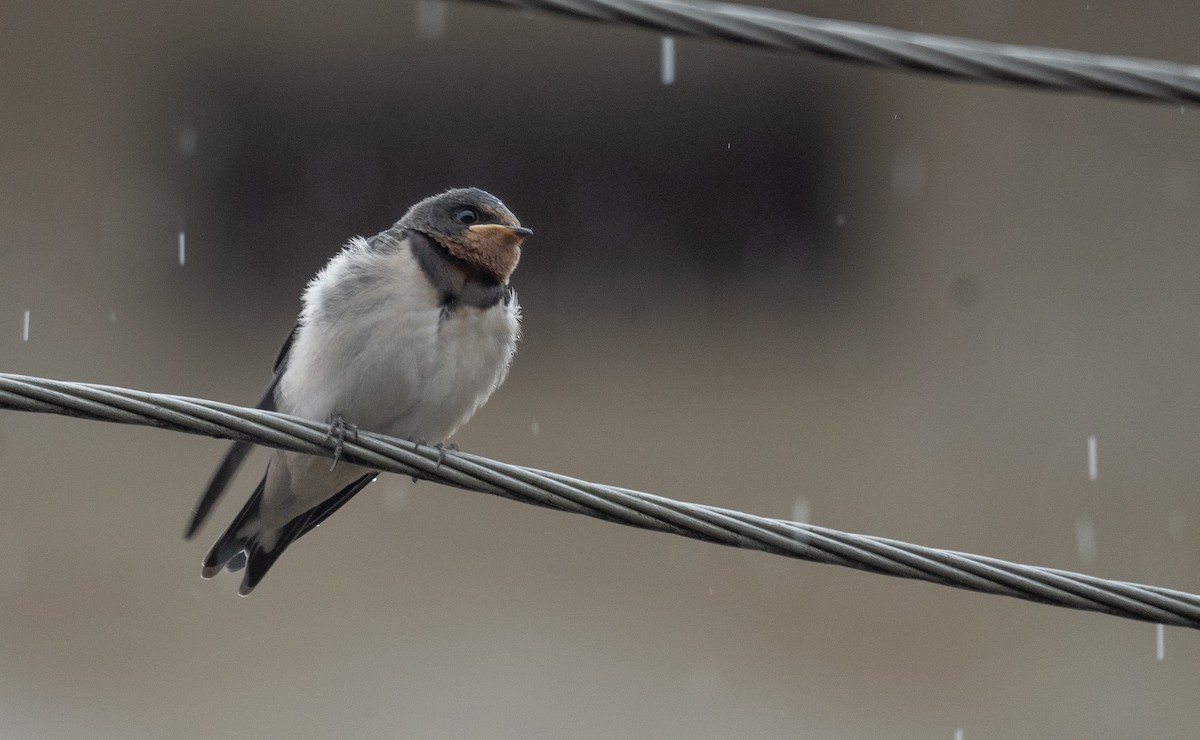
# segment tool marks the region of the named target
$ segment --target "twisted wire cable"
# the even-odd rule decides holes
[[[1025,565],[968,553],[949,551],[878,537],[852,534],[812,525],[757,516],[738,511],[679,501],[633,490],[579,480],[561,474],[504,463],[468,453],[435,448],[364,431],[345,441],[341,457],[349,462],[469,490],[649,530],[674,534],[714,543],[1010,597],[1162,624],[1200,628],[1200,595],[1147,585],[1109,580],[1068,571]],[[145,392],[131,389],[0,373],[0,409],[59,414],[89,419],[150,426],[214,437],[245,440],[266,446],[331,457],[338,442],[328,436],[328,425],[274,412],[235,406],[208,400]]]
[[[1055,90],[1100,93],[1140,99],[1200,103],[1200,66],[1188,66],[1161,61],[984,42],[938,35],[905,32],[869,24],[822,19],[777,10],[723,3],[684,2],[680,0],[473,0],[485,4],[546,11],[592,21],[640,26],[673,35],[712,38],[792,53],[807,53],[875,66],[905,69],[966,80],[997,82]]]

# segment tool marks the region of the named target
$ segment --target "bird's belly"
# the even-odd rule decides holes
[[[313,352],[292,352],[305,366],[289,365],[282,390],[291,413],[322,421],[335,414],[365,431],[374,431],[404,438],[440,442],[449,436],[476,411],[504,378],[515,347],[517,328],[516,309],[502,304],[483,310],[463,306],[445,318],[438,307],[386,304],[355,322],[360,331],[347,331],[345,326],[307,326],[297,338],[297,343],[312,341]],[[300,377],[303,382],[285,382]]]
[[[389,408],[363,409],[364,418],[370,418],[373,428],[393,436],[439,442],[449,437],[487,400],[506,375],[515,347],[517,333],[515,322],[505,306],[497,306],[487,310],[460,308],[451,316],[440,321],[427,349],[420,367],[407,367],[398,376],[408,381],[382,384],[394,393],[395,402]],[[397,365],[408,365],[409,359],[401,347],[396,356]]]

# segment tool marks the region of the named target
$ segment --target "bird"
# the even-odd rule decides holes
[[[361,429],[440,446],[486,402],[507,377],[520,335],[520,305],[509,281],[520,259],[523,241],[532,234],[496,196],[477,188],[454,188],[415,203],[392,227],[371,238],[353,237],[309,282],[303,294],[301,315],[275,360],[273,376],[257,406],[329,424],[329,433],[338,443],[332,468],[327,458],[280,450],[274,452],[258,485],[241,510],[203,559],[202,578],[212,578],[223,570],[245,571],[238,593],[248,596],[288,546],[316,527],[376,478],[379,471],[338,460],[344,439]],[[253,445],[240,440],[230,447],[194,509],[184,537],[190,540],[199,530]]]

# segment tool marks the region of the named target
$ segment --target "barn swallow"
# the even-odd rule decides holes
[[[452,189],[416,203],[394,226],[370,239],[354,237],[306,286],[300,318],[277,357],[273,378],[257,407],[330,423],[330,433],[343,440],[347,431],[367,430],[416,441],[443,442],[479,409],[506,378],[519,338],[520,309],[509,279],[518,263],[524,239],[531,234],[499,199],[479,188]],[[202,577],[211,578],[223,569],[246,570],[238,593],[248,595],[290,544],[318,525],[377,477],[378,470],[295,452],[275,451],[256,490],[203,560]],[[184,537],[191,538],[200,527],[252,446],[237,441],[229,450],[198,503]]]

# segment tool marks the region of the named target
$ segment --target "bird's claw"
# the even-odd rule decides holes
[[[341,416],[335,413],[330,416],[330,426],[324,440],[327,444],[331,440],[336,440],[333,461],[330,470],[335,469],[342,455],[346,439],[348,435],[354,443],[358,443],[358,430],[357,426],[344,420]]]
[[[413,443],[414,447],[418,449],[422,446],[428,444],[424,438],[410,438],[409,441]],[[410,477],[414,484],[418,482],[419,478],[415,475]]]
[[[457,443],[453,443],[448,444],[442,443],[438,443],[436,447],[438,451],[438,455],[435,467],[435,473],[440,473],[440,468],[445,458],[447,450],[456,451],[460,449]]]

